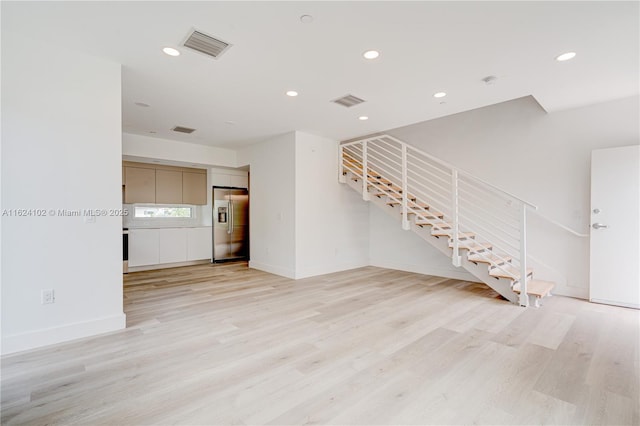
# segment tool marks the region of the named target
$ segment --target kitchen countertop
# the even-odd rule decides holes
[[[210,228],[213,226],[209,225],[203,225],[199,226],[169,226],[165,227],[151,226],[129,227],[127,231],[123,230],[123,233],[128,233],[129,231],[143,229],[173,229],[204,228]]]

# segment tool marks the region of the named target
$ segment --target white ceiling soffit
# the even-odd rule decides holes
[[[354,2],[222,2],[213,1],[103,2],[52,2],[2,2],[2,41],[18,44],[28,38],[40,40],[55,49],[66,48],[122,64],[122,99],[123,131],[134,133],[213,146],[237,148],[295,129],[340,141],[531,95],[549,112],[636,95],[639,89],[640,15],[639,2],[578,1],[528,2],[449,2],[427,1],[391,2],[362,1]],[[182,45],[191,28],[222,41],[234,42],[216,62]],[[352,93],[368,101],[352,108],[338,108],[330,100]],[[199,130],[189,135],[170,130],[177,123],[188,123]],[[571,50],[578,54],[568,62],[556,62],[555,57]],[[183,54],[174,58],[161,53],[164,47],[177,47]],[[381,53],[377,60],[364,59],[363,52],[374,49]],[[481,80],[490,75],[498,77],[491,86]],[[312,23],[302,23],[301,15],[312,15]],[[300,94],[295,98],[284,95],[292,89]],[[446,98],[433,98],[436,92],[447,92]]]

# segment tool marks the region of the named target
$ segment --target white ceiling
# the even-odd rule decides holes
[[[54,44],[105,57],[123,64],[123,131],[208,145],[235,148],[292,130],[305,131],[338,140],[342,140],[489,105],[532,94],[548,112],[637,94],[639,90],[639,2],[174,2],[141,2],[72,2],[14,3],[2,2],[2,37],[42,37]],[[216,61],[179,45],[193,27],[234,45]],[[366,99],[366,103],[347,109],[329,102],[348,93]],[[565,51],[577,51],[576,59],[561,64],[553,59]],[[198,129],[189,136],[170,131],[175,124]],[[370,48],[381,51],[380,58],[367,62],[361,54]],[[173,58],[161,52],[164,46],[178,47],[183,55]],[[480,80],[491,74],[499,79],[489,87]],[[305,13],[314,17],[313,24],[303,24],[299,18]],[[434,99],[433,92],[447,91],[446,99]],[[296,99],[285,96],[287,89],[301,93]],[[148,103],[150,108],[136,107],[135,102]],[[357,120],[360,115],[370,116],[368,121]]]

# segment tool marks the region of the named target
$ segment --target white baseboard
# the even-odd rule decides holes
[[[249,267],[255,269],[259,270],[280,276],[291,279],[295,279],[295,270],[278,266],[250,260],[249,263]]]
[[[368,260],[366,260],[352,262],[324,265],[316,265],[297,268],[295,272],[295,278],[299,279],[338,272],[369,266]]]
[[[130,266],[127,267],[127,273],[132,272],[136,272],[162,269],[196,265],[203,264],[211,263],[211,259],[202,259],[204,260],[199,260],[180,262],[160,264],[153,265],[137,266],[132,267]]]
[[[124,329],[126,326],[126,315],[123,313],[116,315],[75,323],[17,334],[2,336],[2,347],[1,351],[2,355],[18,352],[64,342],[94,335]]]
[[[552,295],[564,296],[581,299],[587,300],[589,299],[588,294],[589,293],[588,289],[562,285],[556,282],[556,285],[552,291]]]
[[[613,301],[602,299],[590,299],[589,301],[593,303],[603,304],[622,307],[636,309],[640,309],[640,304],[631,303],[625,302]]]
[[[384,260],[375,259],[371,259],[369,265],[388,269],[399,270],[409,272],[441,277],[473,282],[480,282],[477,278],[468,272],[461,268],[459,271],[442,268],[435,268],[428,265],[422,265],[408,264]]]

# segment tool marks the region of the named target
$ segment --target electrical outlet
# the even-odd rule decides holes
[[[53,289],[48,289],[44,290],[45,289],[41,290],[41,303],[44,304],[51,304],[55,302],[55,298],[54,291]]]

